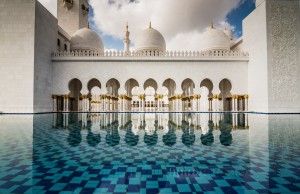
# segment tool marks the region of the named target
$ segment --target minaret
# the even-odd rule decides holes
[[[125,36],[123,41],[124,45],[124,51],[126,52],[130,52],[129,47],[130,49],[130,44],[131,42],[129,38],[130,34],[130,32],[128,30],[128,23],[126,23],[125,32]]]
[[[62,28],[71,36],[78,30],[85,27],[88,21],[89,5],[87,0],[57,0],[57,17],[59,26]]]

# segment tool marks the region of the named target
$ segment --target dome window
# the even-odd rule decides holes
[[[66,7],[68,10],[72,8],[73,6],[73,0],[63,0],[63,4],[65,8]]]
[[[87,15],[89,12],[89,7],[88,7],[83,4],[82,5],[82,11],[84,15]]]

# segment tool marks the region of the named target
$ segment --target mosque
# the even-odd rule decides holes
[[[300,4],[298,0],[256,0],[256,9],[243,20],[243,36],[235,41],[230,30],[217,28],[212,24],[204,31],[202,42],[194,42],[199,46],[199,50],[193,51],[168,51],[166,42],[163,36],[151,21],[136,37],[131,37],[129,25],[125,24],[124,37],[124,51],[105,51],[101,37],[88,26],[89,5],[87,0],[57,0],[57,19],[36,0],[4,0],[0,9],[0,30],[1,34],[0,55],[0,112],[9,113],[27,113],[71,111],[89,112],[166,111],[176,112],[187,111],[195,112],[242,111],[271,112],[300,112]],[[131,39],[134,39],[134,49],[130,49]]]

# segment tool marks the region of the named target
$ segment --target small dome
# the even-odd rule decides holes
[[[138,35],[135,41],[135,50],[138,51],[158,51],[165,52],[166,50],[166,43],[164,38],[160,32],[153,28],[152,28],[150,24],[149,28],[148,28],[144,30],[139,34]]]
[[[224,30],[224,32],[230,40],[233,40],[233,36],[232,31],[227,29],[226,27]]]
[[[97,33],[92,30],[88,28],[82,28],[74,33],[71,38],[71,50],[84,50],[93,51],[104,52],[104,46],[102,41],[100,37]]]
[[[204,33],[202,37],[202,41],[201,46],[203,51],[216,50],[230,50],[230,40],[223,30],[213,28],[212,26],[211,28],[207,29],[205,33]]]

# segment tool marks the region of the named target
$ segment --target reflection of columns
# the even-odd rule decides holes
[[[52,95],[53,103],[53,112],[57,112],[57,96],[56,95]]]
[[[248,118],[248,114],[245,114],[245,128],[248,129],[249,129]]]
[[[233,113],[232,116],[232,127],[233,129],[237,129],[238,127],[238,117],[237,113]]]
[[[63,113],[63,127],[66,128],[68,127],[68,115],[70,114],[67,113]]]

